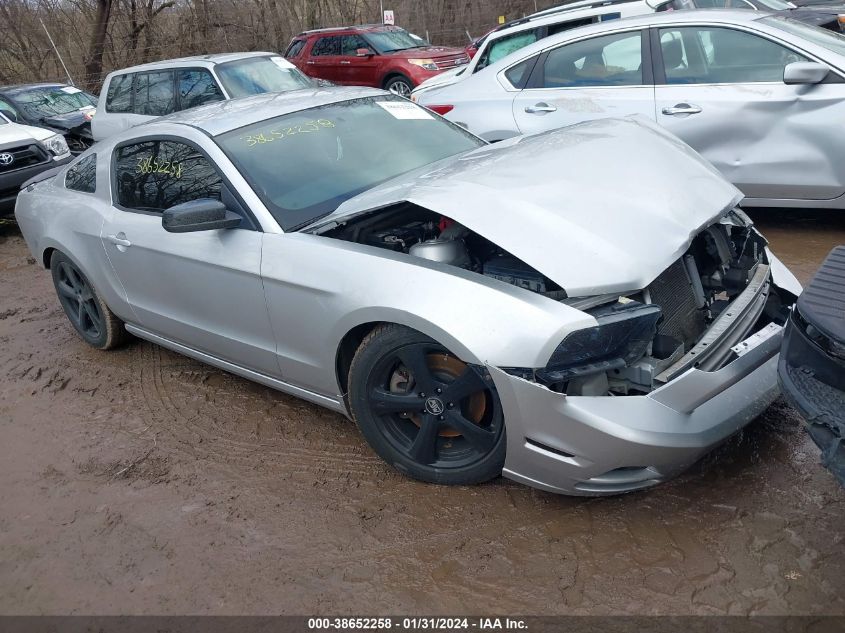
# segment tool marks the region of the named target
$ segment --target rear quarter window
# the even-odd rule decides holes
[[[523,89],[527,83],[534,66],[539,56],[534,56],[509,68],[505,73],[506,78],[516,89]]]
[[[65,178],[65,186],[67,189],[86,193],[96,193],[96,154],[91,154],[70,167],[66,173]]]
[[[306,41],[304,40],[296,40],[291,43],[284,55],[287,58],[291,58],[298,57],[301,53],[305,45]]]

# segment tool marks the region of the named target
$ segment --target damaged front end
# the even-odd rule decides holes
[[[93,145],[94,141],[91,129],[91,119],[93,115],[93,109],[87,109],[66,114],[43,118],[39,124],[64,136],[72,155],[79,155]]]
[[[534,373],[537,381],[556,391],[570,395],[645,395],[669,383],[692,368],[714,372],[734,360],[767,337],[777,335],[788,316],[788,309],[795,297],[773,290],[764,240],[741,211],[735,210],[697,235],[686,252],[644,289],[624,295],[565,299],[566,303],[596,317],[597,327],[571,333],[555,351],[547,367]],[[746,341],[754,333],[756,338]]]
[[[650,487],[677,475],[761,413],[778,396],[776,365],[784,326],[797,293],[790,275],[783,289],[773,282],[773,272],[782,272],[782,265],[766,250],[766,243],[742,211],[734,210],[696,235],[682,256],[642,290],[630,293],[563,299],[564,303],[594,315],[596,326],[574,331],[564,338],[543,369],[490,368],[502,398],[508,423],[508,454],[504,473],[513,479],[554,492],[579,495],[617,494]]]

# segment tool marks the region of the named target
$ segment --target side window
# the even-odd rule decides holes
[[[180,110],[191,108],[210,102],[224,100],[223,95],[214,78],[208,70],[200,69],[187,69],[178,71],[179,105]]]
[[[514,52],[538,40],[538,33],[536,29],[525,32],[518,33],[507,36],[491,41],[484,51],[483,51],[474,71],[476,72]]]
[[[140,73],[136,74],[134,94],[133,113],[152,116],[161,116],[172,113],[175,109],[174,76],[173,71],[153,71],[155,72]]]
[[[505,78],[516,88],[523,89],[536,62],[538,56],[534,56],[509,68],[505,73]]]
[[[313,56],[335,56],[340,55],[340,36],[331,36],[329,37],[321,37],[313,46],[311,54]]]
[[[95,193],[96,189],[96,154],[92,154],[73,165],[67,172],[65,178],[65,188],[86,193]]]
[[[541,87],[547,88],[597,86],[621,86],[642,85],[642,39],[639,31],[597,37],[565,45],[551,51],[545,62]]]
[[[221,199],[222,179],[212,164],[199,152],[188,144],[172,141],[146,141],[120,147],[116,151],[114,164],[117,203],[123,207],[146,211],[161,212],[175,205],[199,199]]]
[[[291,58],[298,57],[302,51],[305,45],[306,40],[294,40],[290,45],[284,55],[287,58]]]
[[[134,75],[130,73],[113,77],[109,84],[106,102],[106,111],[114,113],[125,113],[131,111],[132,81]]]
[[[706,83],[741,83],[782,82],[784,67],[792,62],[807,61],[806,57],[779,44],[754,34],[727,28],[686,27],[674,29],[661,29],[660,42],[667,84]]]
[[[346,56],[356,56],[356,51],[363,48],[371,50],[371,48],[362,37],[355,35],[350,35],[341,37],[341,55]]]

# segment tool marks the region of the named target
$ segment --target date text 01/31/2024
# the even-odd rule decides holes
[[[447,631],[454,630],[527,630],[526,622],[518,618],[468,618],[428,617],[384,618],[349,617],[345,618],[308,618],[308,630],[387,630],[392,629],[413,631],[418,630]]]

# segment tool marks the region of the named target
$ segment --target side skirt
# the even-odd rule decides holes
[[[199,361],[274,389],[316,404],[348,416],[343,400],[329,397],[307,390],[235,364],[175,342],[155,334],[137,326],[127,323],[125,327],[127,331],[138,337]]]

